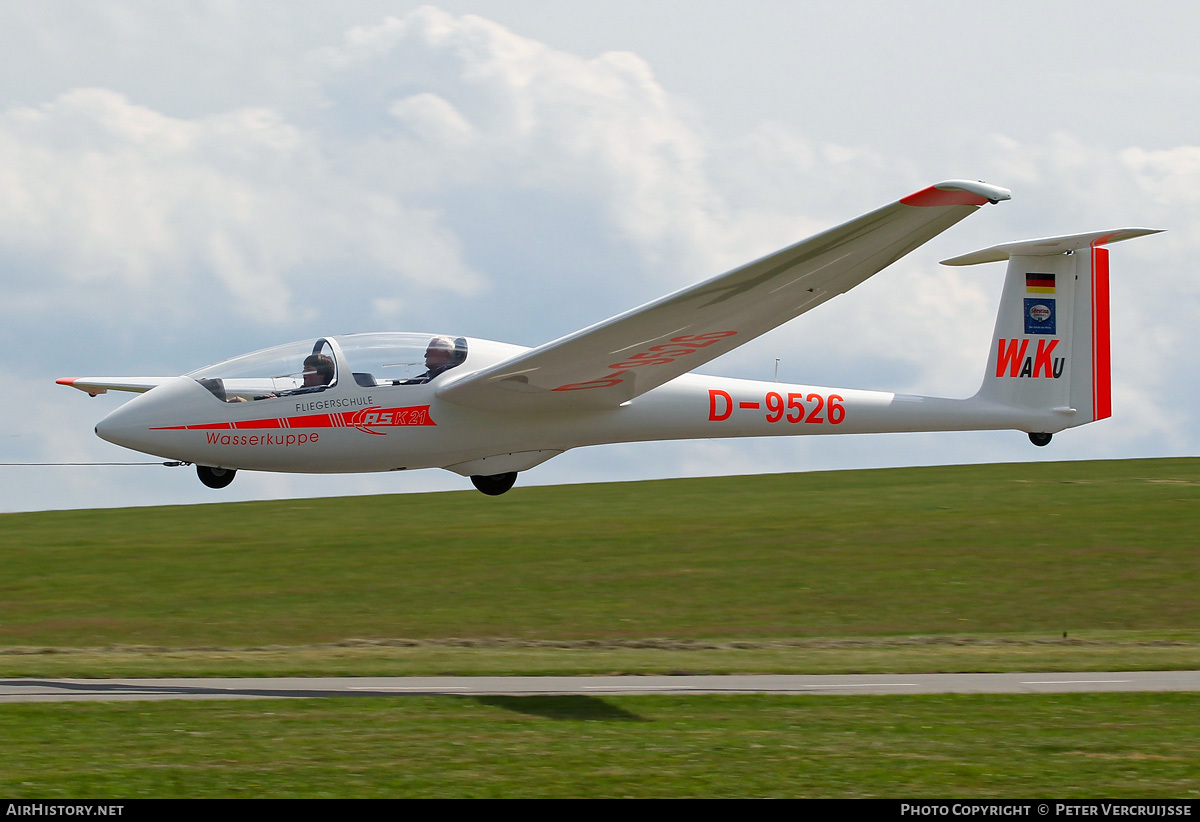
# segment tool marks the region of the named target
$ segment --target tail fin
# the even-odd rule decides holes
[[[1111,417],[1108,256],[1107,244],[1158,232],[1152,229],[1132,228],[1003,244],[944,261],[948,265],[967,265],[1005,260],[1009,261],[987,367],[977,399],[1005,406],[1034,411],[1053,410],[1063,417],[1060,429]]]

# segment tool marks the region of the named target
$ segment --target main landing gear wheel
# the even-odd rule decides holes
[[[1028,435],[1031,442],[1036,446],[1042,447],[1049,444],[1052,438],[1052,434],[1048,433],[1037,433],[1031,432]]]
[[[216,468],[197,464],[196,468],[199,479],[206,487],[217,489],[223,488],[229,485],[233,480],[236,473],[235,469]]]
[[[472,475],[470,478],[475,487],[481,492],[487,495],[495,496],[503,494],[512,488],[517,477],[517,471],[494,475]]]

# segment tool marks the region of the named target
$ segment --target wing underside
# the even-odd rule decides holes
[[[454,381],[437,391],[440,398],[465,406],[519,410],[562,407],[601,408],[618,406],[749,341],[857,285],[988,203],[1010,198],[1008,190],[978,182],[948,180],[727,273],[672,294]]]

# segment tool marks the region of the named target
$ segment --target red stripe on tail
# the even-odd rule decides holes
[[[1109,291],[1109,249],[1094,246],[1092,250],[1092,310],[1093,420],[1109,418],[1112,413],[1111,386],[1110,296]]]

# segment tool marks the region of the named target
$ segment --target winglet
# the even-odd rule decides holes
[[[1007,260],[1014,256],[1054,256],[1092,247],[1101,246],[1133,238],[1162,232],[1164,230],[1143,228],[1126,228],[1005,243],[942,261],[942,265],[962,266]]]
[[[902,198],[900,202],[907,205],[922,207],[960,205],[972,205],[977,206],[1011,199],[1011,192],[1007,189],[978,181],[958,180],[944,181]]]

